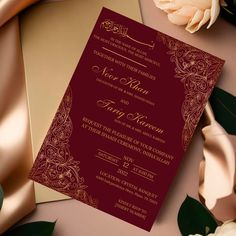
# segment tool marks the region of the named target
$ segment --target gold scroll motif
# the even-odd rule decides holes
[[[209,54],[182,42],[172,38],[162,33],[158,33],[157,40],[163,43],[168,49],[167,54],[170,55],[170,61],[175,64],[175,77],[179,79],[183,84],[185,92],[185,97],[181,109],[182,117],[185,123],[183,128],[182,135],[182,141],[183,149],[186,150],[190,142],[195,129],[202,113],[208,100],[209,95],[213,88],[215,83],[218,78],[222,68],[224,62],[213,56]]]
[[[32,170],[30,176],[34,180],[62,193],[70,196],[87,204],[97,208],[98,200],[89,195],[86,190],[88,187],[85,183],[84,178],[79,176],[80,166],[80,162],[71,155],[70,150],[69,140],[72,134],[73,128],[73,124],[69,114],[72,106],[72,91],[69,86],[56,114],[42,146],[39,153]]]

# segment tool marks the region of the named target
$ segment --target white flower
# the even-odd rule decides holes
[[[226,221],[228,222],[225,222],[222,226],[218,227],[217,228],[214,235],[217,236],[235,236],[236,234],[236,223],[231,221]]]
[[[209,21],[207,28],[209,28],[216,20],[219,14],[220,10],[220,0],[153,0],[156,6],[162,10],[168,13],[168,19],[173,23],[177,25],[187,25],[186,30],[193,33],[201,28],[205,24]]]
[[[236,234],[236,223],[232,221],[228,221],[226,222],[222,225],[218,227],[217,228],[214,234],[208,234],[208,236],[235,236]],[[198,234],[194,234],[196,235],[188,235],[191,236],[202,236]]]

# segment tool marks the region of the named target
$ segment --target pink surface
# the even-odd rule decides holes
[[[23,222],[27,222],[41,220],[57,221],[57,225],[53,236],[75,236],[79,235],[86,236],[124,236],[133,235],[138,236],[151,235],[180,236],[176,220],[179,207],[187,194],[197,198],[198,178],[198,171],[199,163],[202,157],[202,140],[200,130],[197,130],[192,142],[179,170],[178,174],[164,203],[158,218],[155,223],[150,233],[144,231],[134,226],[79,202],[75,200],[70,200],[39,205],[36,211],[26,218]],[[220,87],[236,95],[236,82],[235,84],[236,72],[234,66],[236,59],[235,41],[236,35],[236,28],[220,18],[210,30],[202,30],[194,35],[187,32],[182,28],[171,24],[168,20],[166,14],[155,8],[152,0],[141,0],[141,4],[143,15],[144,23],[150,26],[190,44],[222,58],[226,60],[223,74],[219,84]]]

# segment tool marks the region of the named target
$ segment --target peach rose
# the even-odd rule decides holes
[[[216,20],[219,14],[220,10],[220,0],[153,0],[156,6],[167,13],[168,13],[168,19],[173,23],[177,25],[187,25],[185,29],[191,33],[193,33],[200,29],[203,25],[209,22],[207,28],[209,28]]]

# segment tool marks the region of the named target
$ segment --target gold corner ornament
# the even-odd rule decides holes
[[[184,125],[182,133],[182,145],[184,150],[186,151],[199,120],[202,113],[204,109],[204,104],[206,104],[209,98],[209,94],[212,90],[216,80],[221,72],[223,61],[219,61],[218,59],[207,53],[191,46],[183,43],[168,36],[164,34],[159,32],[157,36],[157,40],[161,42],[167,49],[166,53],[170,56],[170,61],[175,64],[175,73],[174,77],[179,79],[183,85],[184,89],[184,100],[182,104],[181,111],[182,117],[184,121]]]
[[[85,183],[85,179],[79,175],[80,169],[80,161],[76,160],[71,154],[69,141],[73,131],[73,125],[72,121],[70,117],[70,113],[72,106],[72,90],[70,85],[67,90],[56,114],[38,155],[30,174],[30,177],[34,180],[46,186],[76,199],[93,207],[97,208],[98,204],[98,200],[92,197],[87,191],[88,186]]]

